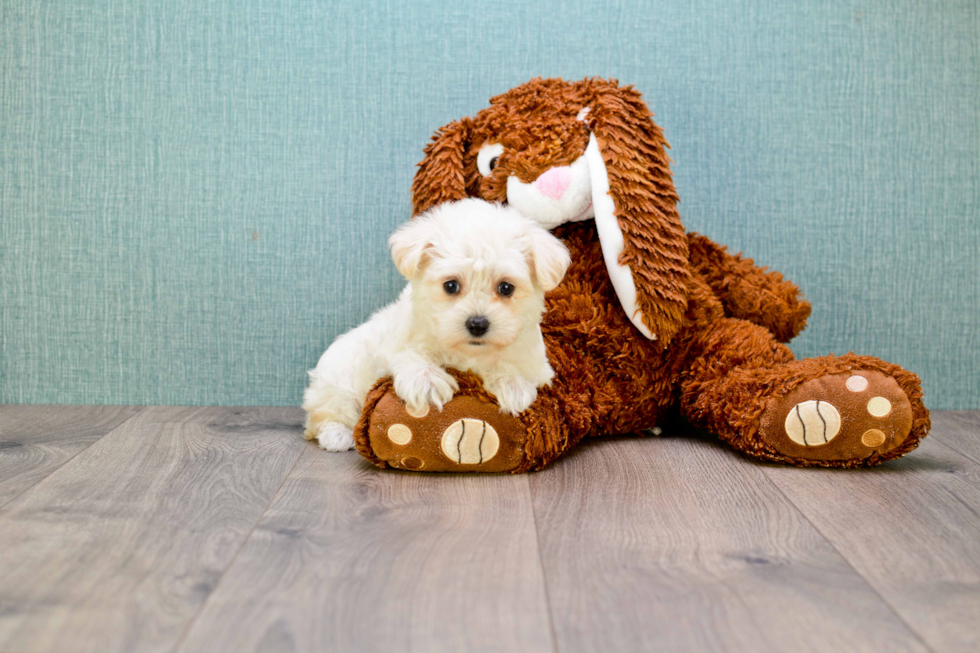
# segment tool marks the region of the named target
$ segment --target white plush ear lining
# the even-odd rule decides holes
[[[571,257],[565,245],[557,238],[541,227],[533,226],[528,234],[530,242],[530,262],[538,282],[545,291],[551,291],[559,285],[571,263]]]
[[[656,339],[656,334],[651,333],[643,321],[643,315],[637,304],[637,292],[630,267],[619,264],[619,257],[625,246],[624,237],[615,214],[615,205],[610,190],[607,170],[594,134],[590,138],[585,154],[589,166],[592,185],[592,195],[596,226],[604,259],[611,281],[622,306],[633,325],[647,338],[651,340]]]
[[[417,273],[427,249],[431,247],[431,223],[424,216],[410,221],[400,226],[390,237],[388,243],[395,266],[406,279],[411,280]]]

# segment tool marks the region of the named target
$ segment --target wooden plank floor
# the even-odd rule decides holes
[[[589,442],[543,472],[518,476],[432,475],[376,470],[354,453],[328,454],[301,440],[301,411],[290,408],[176,408],[0,406],[0,653],[35,651],[559,651],[980,651],[980,411],[935,413],[933,433],[913,454],[875,469],[854,471],[793,469],[746,460],[704,435],[678,432],[650,438],[618,437]]]

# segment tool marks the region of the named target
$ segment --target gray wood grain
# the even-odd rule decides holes
[[[803,476],[789,469],[769,467],[764,472],[903,619],[937,652],[980,651],[980,466],[941,443],[938,438],[929,437],[907,457],[869,470],[816,470]]]
[[[529,493],[527,476],[439,475],[377,470],[354,453],[329,454],[311,444],[252,536],[207,603],[179,651],[414,651],[436,653],[442,651],[552,651],[552,645]]]
[[[130,406],[60,406],[38,405],[0,405],[0,508],[4,505],[54,471],[109,432],[137,413],[139,408]]]
[[[919,651],[928,650],[835,550],[765,478],[761,465],[745,460],[715,442],[680,437],[595,441],[530,479],[542,559],[559,650],[563,653],[582,651]],[[808,475],[808,470],[787,470],[786,478]]]
[[[940,441],[944,444],[980,465],[980,411],[940,411],[932,413],[932,429],[929,437]]]
[[[146,409],[121,427],[117,428],[8,505],[0,513],[0,651],[170,651],[268,505],[305,446],[300,434],[301,412],[296,409],[214,409],[194,411],[193,420],[171,422],[166,410]]]
[[[0,441],[22,445],[0,447],[0,529],[0,651],[267,651],[376,650],[456,651],[811,650],[968,651],[980,649],[980,456],[977,412],[935,412],[933,434],[910,456],[871,470],[803,470],[753,463],[711,440],[683,437],[593,441],[541,473],[520,476],[430,475],[375,470],[355,454],[327,454],[301,441],[299,409],[177,407],[133,408],[0,406]]]

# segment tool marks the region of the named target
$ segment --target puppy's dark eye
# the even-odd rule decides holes
[[[451,280],[444,282],[443,287],[445,292],[450,295],[459,293],[460,287],[458,281],[454,280]]]
[[[488,164],[489,170],[492,171],[494,170],[497,164],[498,160],[499,157],[495,156],[495,157],[491,158]]]
[[[515,288],[513,285],[507,282],[501,282],[497,288],[498,293],[503,296],[510,296],[514,292]]]

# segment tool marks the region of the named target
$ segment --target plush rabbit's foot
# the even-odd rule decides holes
[[[895,379],[881,372],[872,370],[857,370],[848,372],[824,375],[804,383],[783,397],[774,398],[765,409],[760,423],[759,436],[780,454],[806,465],[808,461],[816,464],[849,461],[866,461],[870,464],[889,458],[888,454],[905,443],[911,432],[913,421],[912,406],[909,398]]]
[[[527,430],[519,418],[505,413],[482,392],[467,394],[466,387],[440,410],[433,409],[422,412],[409,412],[406,405],[388,385],[382,384],[369,395],[364,414],[355,431],[356,446],[363,456],[382,466],[414,471],[441,472],[513,472],[523,463]]]

